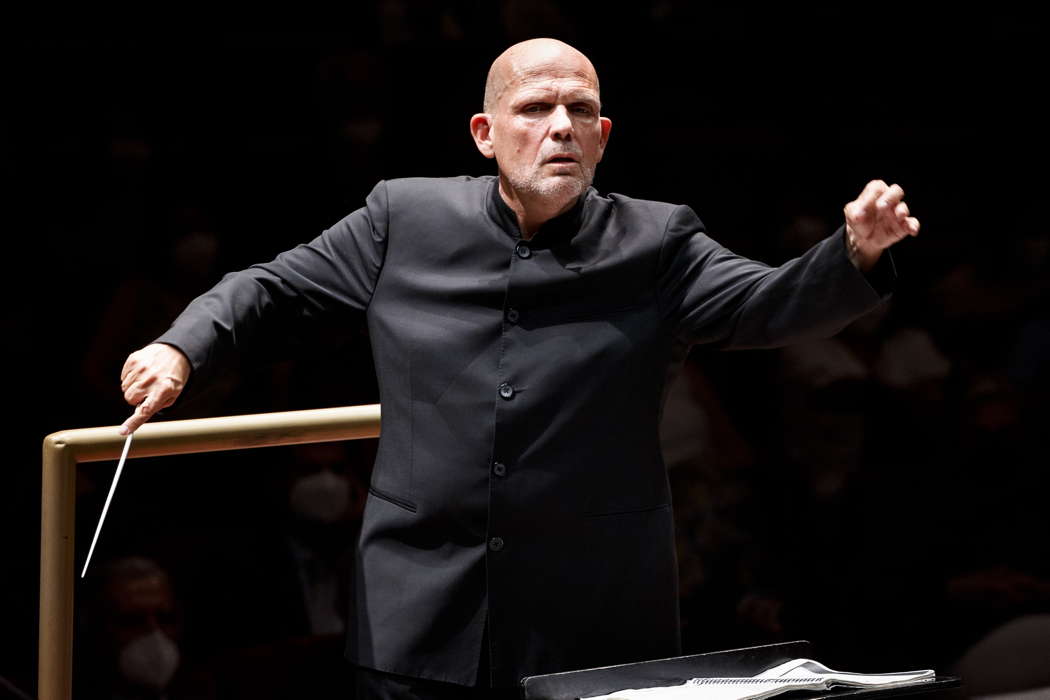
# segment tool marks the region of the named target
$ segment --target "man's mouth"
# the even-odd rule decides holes
[[[557,154],[546,159],[545,163],[574,163],[578,162],[578,158],[575,156],[567,154]]]

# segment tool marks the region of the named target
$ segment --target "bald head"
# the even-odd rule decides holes
[[[563,42],[551,39],[532,39],[510,47],[494,61],[488,75],[483,113],[474,114],[470,120],[471,134],[479,151],[487,158],[495,158],[498,167],[500,194],[517,215],[523,235],[530,236],[545,221],[567,210],[590,187],[597,163],[602,159],[612,124],[601,112],[597,75],[592,64],[582,53]]]
[[[485,90],[483,110],[491,114],[497,109],[500,99],[507,89],[533,77],[555,73],[574,76],[593,84],[594,90],[598,92],[598,80],[596,72],[589,59],[581,52],[569,45],[556,39],[540,38],[520,42],[508,48],[494,61],[488,73]]]

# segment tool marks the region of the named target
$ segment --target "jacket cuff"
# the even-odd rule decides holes
[[[849,258],[849,254],[846,239],[845,224],[842,224],[833,235],[837,236],[841,246],[842,254],[850,264],[867,282],[876,294],[884,301],[888,299],[897,288],[897,272],[891,251],[887,249],[883,251],[878,260],[871,270],[864,272],[858,269]]]

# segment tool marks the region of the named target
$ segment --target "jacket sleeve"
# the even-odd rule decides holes
[[[364,207],[353,212],[313,240],[278,255],[273,261],[228,274],[212,289],[193,300],[174,322],[169,330],[155,341],[175,346],[186,355],[192,367],[191,382],[196,392],[212,373],[219,371],[239,353],[254,346],[295,331],[302,324],[339,314],[365,310],[372,298],[385,256],[387,240],[387,186],[381,181],[371,192]]]
[[[896,277],[888,250],[867,277],[848,260],[843,226],[803,255],[776,268],[736,255],[709,238],[700,220],[688,206],[676,207],[667,223],[660,252],[658,292],[662,315],[676,337],[687,343],[709,343],[722,348],[776,347],[811,338],[831,336],[887,298]]]

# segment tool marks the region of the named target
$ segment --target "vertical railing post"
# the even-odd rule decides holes
[[[76,465],[74,451],[53,436],[44,441],[43,452],[41,506],[41,556],[40,567],[38,700],[70,700],[72,689],[72,663],[74,572]]]
[[[78,463],[114,459],[119,456],[124,439],[117,431],[117,425],[64,431],[47,436],[43,443],[41,502],[41,540],[38,660],[38,700],[70,700],[72,691],[73,635],[74,620],[76,471]],[[134,452],[137,457],[196,453],[379,437],[380,430],[380,405],[367,405],[262,414],[208,418],[147,424],[136,432]]]

